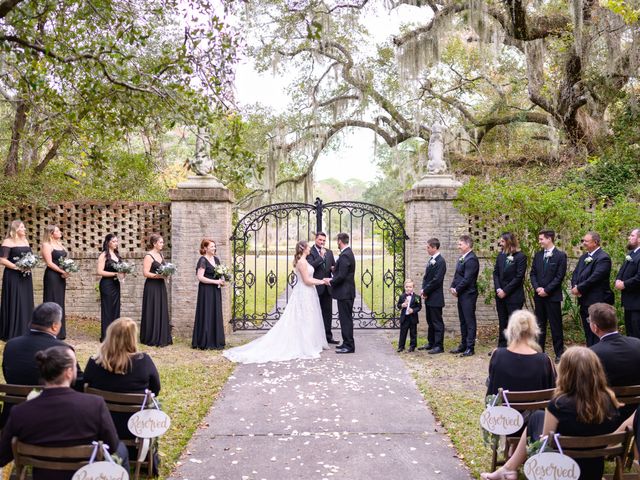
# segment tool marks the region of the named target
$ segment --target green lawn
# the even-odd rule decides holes
[[[159,370],[162,387],[159,397],[163,410],[171,417],[171,427],[159,442],[160,454],[162,461],[160,479],[167,478],[192,435],[212,405],[233,369],[233,364],[222,357],[220,351],[201,351],[190,348],[190,342],[174,338],[174,345],[163,348],[141,346],[141,350],[149,354]],[[99,320],[82,317],[67,317],[67,342],[75,348],[80,365],[84,367],[89,357],[95,353],[99,345]],[[0,342],[0,355],[4,347],[4,342]]]

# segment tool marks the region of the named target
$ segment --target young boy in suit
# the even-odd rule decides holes
[[[414,283],[411,279],[404,282],[405,292],[398,297],[397,308],[401,309],[400,324],[400,332],[398,348],[398,352],[404,351],[408,331],[410,334],[410,343],[408,351],[413,352],[417,345],[417,335],[418,313],[422,307],[420,296],[414,293]]]

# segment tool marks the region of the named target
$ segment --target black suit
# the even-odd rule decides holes
[[[400,325],[399,348],[404,349],[406,341],[407,332],[410,332],[410,348],[415,349],[417,345],[417,324],[419,323],[418,312],[421,310],[422,306],[421,300],[419,294],[414,292],[411,296],[409,307],[413,313],[407,314],[407,308],[402,307],[407,297],[406,293],[401,294],[398,299],[397,308],[401,309],[400,320]]]
[[[355,351],[355,344],[353,334],[353,306],[356,292],[355,285],[355,258],[351,248],[347,246],[341,252],[335,265],[334,275],[330,283],[332,289],[331,294],[333,298],[337,300],[340,325],[342,337],[342,345],[347,349],[351,351]]]
[[[610,387],[640,385],[640,347],[640,339],[624,336],[617,332],[602,336],[599,342],[590,347],[598,356],[602,364]],[[632,406],[629,410],[622,413],[621,418],[625,419],[636,409]]]
[[[560,357],[564,350],[562,315],[562,308],[561,304],[563,299],[562,285],[567,271],[567,254],[554,247],[549,258],[545,258],[545,250],[540,250],[535,254],[530,274],[531,283],[535,293],[538,288],[542,287],[548,296],[544,297],[534,293],[535,313],[540,329],[539,343],[544,352],[545,347],[547,323],[549,323],[551,331],[553,346],[556,358]]]
[[[597,337],[592,333],[588,324],[588,307],[593,304],[603,302],[613,305],[614,301],[614,295],[610,287],[610,276],[612,264],[609,255],[600,248],[599,248],[590,256],[587,252],[581,256],[573,273],[571,283],[573,287],[577,287],[580,294],[578,300],[587,346],[591,346],[599,341]],[[588,257],[592,260],[587,261]]]
[[[320,279],[331,277],[331,267],[335,266],[335,261],[332,251],[327,249],[324,257],[321,256],[316,246],[313,245],[307,258],[308,263],[314,267],[314,271],[313,278]],[[333,340],[331,328],[332,326],[332,303],[331,288],[325,285],[318,285],[316,288],[318,295],[322,313],[326,337],[328,341]]]
[[[623,280],[625,288],[621,292],[621,299],[624,310],[624,315],[626,334],[640,339],[640,249],[635,252],[631,251],[627,254],[631,257],[631,260],[625,260],[616,277],[616,280]]]
[[[475,345],[477,325],[476,318],[476,305],[478,296],[477,281],[480,266],[478,258],[472,250],[466,254],[463,261],[458,260],[456,264],[456,268],[451,287],[455,289],[457,293],[457,303],[461,333],[461,341],[460,346],[465,349],[474,349]]]
[[[442,313],[444,305],[443,283],[446,272],[446,262],[441,254],[437,254],[437,256],[429,261],[426,266],[422,284],[422,293],[425,298],[424,302],[428,329],[427,337],[429,345],[437,347],[443,348],[444,334],[444,323],[442,317]]]
[[[55,346],[69,346],[64,342],[59,340],[49,333],[35,330],[31,330],[29,333],[12,339],[6,343],[3,354],[2,368],[4,377],[6,383],[21,385],[38,385],[42,383],[38,367],[35,358],[36,352]],[[77,379],[74,389],[81,391],[83,388],[83,382],[82,371],[77,364]],[[0,415],[0,429],[4,425],[8,417],[11,405],[7,405],[2,411]]]
[[[496,294],[496,307],[499,324],[499,336],[498,347],[506,347],[507,343],[504,335],[504,331],[507,327],[509,317],[513,312],[522,308],[524,304],[524,281],[527,265],[527,257],[519,251],[508,255],[502,252],[498,254],[493,273],[494,290],[502,289],[506,295],[502,300]],[[512,261],[507,257],[513,256]]]
[[[4,429],[0,441],[0,466],[4,466],[13,459],[11,444],[12,437],[16,436],[22,442],[44,446],[59,447],[77,445],[87,445],[94,441],[102,441],[109,446],[109,452],[116,452],[126,460],[124,467],[128,467],[128,457],[126,449],[119,441],[111,416],[103,399],[99,396],[80,393],[66,387],[46,388],[37,398],[15,406]],[[34,469],[33,480],[70,480],[74,472]]]

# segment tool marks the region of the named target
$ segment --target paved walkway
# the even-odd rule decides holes
[[[338,355],[331,351],[324,352],[321,359],[238,366],[205,421],[206,426],[196,432],[172,479],[193,480],[216,479],[220,480],[339,479],[343,480],[405,478],[467,480],[472,478],[456,455],[447,436],[441,433],[402,361],[394,352],[389,339],[398,333],[356,331],[356,354]]]

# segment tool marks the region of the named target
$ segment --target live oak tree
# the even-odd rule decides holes
[[[29,168],[39,174],[64,149],[74,147],[68,154],[88,153],[104,144],[123,141],[130,132],[140,132],[151,157],[160,158],[162,146],[156,142],[159,134],[177,123],[182,125],[207,124],[227,110],[229,85],[232,80],[237,35],[225,24],[223,3],[206,0],[5,0],[0,3],[0,94],[9,108],[1,111],[10,116],[11,135],[4,164],[4,175],[12,176]]]

